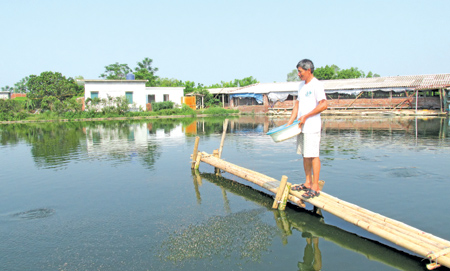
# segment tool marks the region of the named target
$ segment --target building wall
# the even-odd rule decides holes
[[[109,95],[111,97],[116,97],[125,96],[127,92],[132,93],[133,101],[137,107],[142,106],[142,108],[145,108],[145,102],[146,104],[145,95],[145,81],[137,80],[127,80],[113,81],[103,80],[93,81],[85,80],[85,99],[91,98],[92,93],[98,93],[98,98],[103,99],[107,99]]]
[[[12,93],[11,95],[11,99],[13,99],[19,97],[26,97],[26,94],[24,93]]]
[[[146,87],[145,90],[145,103],[149,103],[148,96],[149,95],[155,95],[155,102],[163,102],[164,100],[164,94],[169,95],[169,101],[171,101],[175,103],[175,105],[181,105],[182,98],[184,95],[184,88],[182,87]]]
[[[0,92],[0,99],[9,99],[10,97],[10,92]]]
[[[85,99],[92,97],[92,93],[97,93],[99,99],[106,99],[109,97],[107,96],[114,97],[126,96],[127,93],[132,93],[132,99],[137,108],[141,107],[144,111],[148,102],[148,95],[155,95],[155,102],[160,102],[164,101],[164,94],[168,95],[170,101],[174,102],[177,106],[181,104],[181,99],[183,96],[183,87],[145,87],[146,80],[85,80]]]
[[[379,109],[387,108],[415,108],[416,104],[415,96],[408,99],[405,97],[391,98],[384,98],[372,99],[368,98],[350,99],[327,99],[329,109],[330,108],[381,108]],[[439,97],[419,97],[417,105],[419,109],[440,109],[440,101]]]

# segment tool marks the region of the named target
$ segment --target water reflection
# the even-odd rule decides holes
[[[322,257],[321,252],[319,248],[319,238],[314,236],[307,232],[305,232],[301,234],[306,240],[306,245],[304,251],[303,262],[299,262],[298,265],[298,269],[303,271],[312,270],[316,271],[321,270],[322,266]]]
[[[235,181],[227,179],[212,173],[202,173],[193,170],[194,188],[198,199],[202,196],[197,185],[200,179],[216,185],[227,192],[240,196],[261,206],[267,211],[273,212],[279,235],[284,245],[288,243],[289,238],[294,238],[293,231],[302,232],[301,236],[305,239],[306,245],[303,251],[299,251],[298,270],[320,270],[323,258],[328,256],[321,253],[318,240],[323,239],[331,242],[343,248],[362,254],[371,260],[377,261],[401,270],[424,270],[420,259],[377,242],[363,238],[334,226],[325,223],[323,217],[312,212],[291,205],[284,211],[272,210],[273,199],[267,195]],[[191,242],[187,241],[191,234],[187,230],[171,235],[165,243],[164,253],[169,253],[168,258],[175,260],[181,251],[189,250],[193,245],[206,245],[211,246],[215,241],[228,238],[239,240],[240,235],[237,231],[235,236],[228,236],[226,231],[218,231],[214,238],[207,232],[215,226],[207,226],[215,221],[211,221],[202,225],[202,230],[207,233],[202,237],[207,240]],[[271,231],[272,227],[262,224],[258,216],[262,212],[261,208],[253,211],[238,213],[236,217],[245,217],[240,234],[245,235],[256,226]],[[252,254],[253,259],[259,258],[273,241],[268,235],[261,239],[265,245],[253,247]],[[191,255],[190,257],[208,256],[199,251],[199,254]],[[239,224],[241,221],[234,221],[234,216],[230,216],[231,222]],[[174,251],[167,248],[175,245],[179,247]],[[255,216],[250,224],[247,215]],[[224,206],[228,205],[228,199],[224,197]],[[190,226],[190,230],[197,230],[195,226]],[[264,233],[254,233],[259,236]],[[220,220],[224,218],[216,218]]]
[[[16,145],[22,140],[31,145],[31,152],[37,167],[42,168],[54,168],[63,167],[70,161],[86,152],[90,158],[106,157],[119,163],[132,161],[137,159],[148,168],[152,168],[155,162],[161,154],[159,140],[170,138],[179,140],[172,144],[183,144],[186,137],[198,135],[208,136],[222,133],[225,118],[230,119],[226,133],[240,135],[259,135],[264,134],[273,128],[286,123],[286,117],[256,116],[247,115],[239,117],[227,117],[223,116],[207,118],[158,119],[135,121],[73,122],[61,122],[0,125],[0,145]],[[415,118],[354,118],[324,116],[323,121],[323,142],[321,151],[323,155],[331,154],[335,152],[346,155],[353,155],[355,159],[364,159],[357,156],[358,148],[369,145],[360,140],[382,142],[387,146],[391,145],[418,146],[422,148],[427,148],[426,139],[436,139],[445,140],[448,136],[448,130],[449,120],[442,118],[419,119]],[[336,146],[333,136],[338,136],[344,139]],[[333,139],[327,140],[327,136]]]

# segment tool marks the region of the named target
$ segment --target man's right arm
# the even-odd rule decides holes
[[[288,122],[286,126],[288,126],[292,124],[296,119],[298,114],[299,105],[299,101],[297,100],[295,100],[293,110],[292,108],[292,112]]]

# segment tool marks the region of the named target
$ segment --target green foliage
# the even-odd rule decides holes
[[[142,80],[147,80],[149,81],[145,83],[147,87],[151,87],[156,86],[158,77],[154,73],[158,71],[158,68],[154,68],[151,66],[153,61],[153,60],[149,58],[145,58],[142,62],[138,62],[137,65],[139,66],[135,68],[134,76],[135,74],[135,79]]]
[[[27,92],[27,88],[26,85],[29,79],[29,77],[24,77],[24,78],[19,81],[20,82],[15,83],[14,89],[14,93],[25,93]]]
[[[61,102],[72,97],[76,95],[79,90],[79,87],[73,79],[74,78],[67,78],[60,73],[56,72],[55,73],[48,71],[50,72],[42,72],[39,76],[31,75],[28,80],[26,86],[29,91],[27,97],[35,100],[36,108],[41,108],[41,104],[44,98],[53,97],[57,99]],[[46,101],[46,106],[49,106],[49,102],[54,103],[52,99],[51,101]]]
[[[366,77],[367,78],[380,77],[380,75],[378,74],[373,74],[370,70]]]
[[[107,66],[105,66],[105,71],[104,73],[100,75],[100,78],[111,80],[122,80],[126,79],[126,75],[132,71],[127,64],[119,64],[117,61],[115,64],[111,64]]]
[[[347,69],[341,70],[338,72],[337,79],[343,79],[360,78],[364,78],[365,76],[364,72],[354,67],[349,68],[351,69]]]
[[[0,99],[0,113],[11,112],[9,111],[15,112],[19,111],[21,109],[21,105],[20,101],[8,99]]]
[[[242,87],[254,84],[259,83],[256,78],[254,78],[251,76],[240,79],[236,79],[233,81],[226,82],[222,81],[221,82],[220,84],[214,84],[207,88],[218,88],[237,87]]]
[[[198,112],[202,114],[216,115],[231,114],[235,113],[239,113],[239,110],[227,109],[221,107],[214,106],[207,108]]]
[[[185,82],[184,84],[181,80],[179,80],[172,78],[157,78],[155,84],[155,86],[160,87],[181,87],[185,86]]]
[[[379,77],[378,73],[374,76],[372,72],[369,72],[367,76],[366,76],[364,72],[355,67],[351,67],[350,69],[341,69],[337,66],[336,65],[332,65],[330,66],[326,65],[325,67],[316,68],[314,72],[314,75],[317,79],[322,80],[341,79],[362,78]]]
[[[196,111],[187,105],[185,104],[183,104],[181,108],[181,113],[184,115],[189,115],[194,116],[196,115]]]
[[[20,120],[25,119],[28,115],[27,113],[22,111],[24,102],[22,101],[6,99],[0,99],[0,120],[4,121],[7,120]]]
[[[298,71],[299,70],[295,69],[293,71],[287,74],[287,82],[301,81],[300,80],[300,79],[298,75]]]
[[[163,102],[152,102],[152,110],[156,112],[164,109],[173,109],[174,107],[174,102],[170,101],[165,101]]]
[[[13,93],[14,92],[14,88],[7,85],[6,86],[1,88],[1,91],[4,92],[9,92]]]
[[[337,76],[340,69],[335,65],[330,66],[326,65],[325,67],[316,68],[314,71],[314,75],[317,79],[322,80],[326,80],[337,79]]]

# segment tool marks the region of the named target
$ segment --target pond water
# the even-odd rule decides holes
[[[202,162],[198,173],[191,171],[190,160],[196,136],[200,137],[199,150],[211,153],[220,146],[224,117],[203,119],[176,119],[129,121],[15,124],[0,125],[0,270],[288,270],[424,270],[428,262],[325,212],[322,217],[312,214],[310,205],[304,210],[290,204],[284,213],[271,209],[273,198],[247,182],[227,173],[216,176],[212,167]],[[324,191],[334,196],[446,239],[450,241],[449,166],[450,157],[449,120],[440,118],[423,119],[405,118],[363,118],[323,117],[323,131],[321,149],[322,170],[321,177],[325,182]],[[285,123],[287,119],[262,116],[230,118],[222,156],[224,160],[278,179],[285,174],[293,184],[304,180],[301,157],[295,153],[295,139],[275,143],[265,133],[272,128]]]

